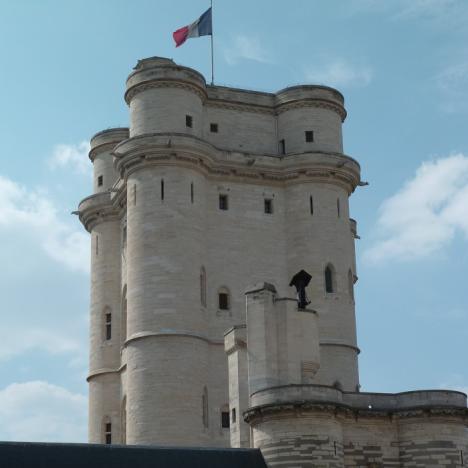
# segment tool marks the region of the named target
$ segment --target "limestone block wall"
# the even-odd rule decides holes
[[[348,278],[349,273],[354,274],[355,263],[354,240],[350,232],[348,194],[342,187],[334,184],[293,183],[286,188],[286,234],[288,275],[290,278],[298,271],[303,268],[313,276],[307,290],[311,302],[310,307],[319,313],[319,331],[321,346],[321,366],[315,378],[315,383],[327,385],[337,385],[347,391],[355,391],[359,383],[357,360],[357,344],[353,293]],[[325,282],[325,269],[329,266],[332,273],[332,292],[327,292]]]
[[[460,418],[442,414],[432,416],[428,419],[427,414],[422,414],[418,417],[401,418],[398,423],[399,431],[399,440],[400,460],[402,468],[435,466],[460,467],[465,465],[467,437],[465,424],[461,423]]]
[[[90,144],[91,146],[89,157],[93,163],[93,183],[94,193],[104,192],[111,188],[118,179],[118,175],[114,168],[112,152],[113,148],[120,142],[129,136],[128,128],[114,128],[99,132],[91,138]]]
[[[230,428],[230,443],[231,447],[242,448],[246,448],[250,447],[250,428],[244,420],[243,414],[247,409],[249,405],[248,376],[247,353],[247,338],[245,325],[234,327],[227,332],[225,336],[225,349],[228,359],[229,388]]]
[[[115,395],[119,380],[118,375],[108,374],[104,380],[100,373],[111,372],[116,372],[120,365],[120,351],[121,347],[120,332],[121,323],[120,296],[120,225],[118,220],[105,220],[95,225],[91,231],[92,246],[91,257],[91,293],[90,316],[90,384],[89,399],[90,403],[89,434],[89,440],[98,443],[102,443],[101,430],[103,419],[107,416],[115,420],[120,408],[118,400]],[[119,424],[113,425],[112,429],[116,437],[120,437],[118,430]],[[105,395],[105,390],[109,386],[108,399]],[[102,404],[105,399],[106,405]]]
[[[89,381],[89,428],[88,439],[90,443],[102,444],[106,444],[106,424],[111,423],[111,443],[121,443],[122,434],[121,430],[120,385],[120,375],[116,372],[110,372],[94,376]]]
[[[273,467],[279,466],[304,467],[311,466],[323,468],[344,468],[343,453],[343,432],[341,422],[335,415],[325,412],[310,412],[298,414],[294,412],[285,411],[280,417],[271,417],[266,415],[252,425],[253,444],[255,448],[260,448],[268,466]]]
[[[198,173],[175,167],[161,167],[153,166],[129,174],[127,185],[127,394],[127,443],[174,445],[206,445],[209,440],[209,427],[203,427],[202,402],[204,387],[208,385],[209,345],[207,341],[205,316],[200,304],[200,292],[199,279],[204,241],[204,217],[203,204],[204,180]],[[190,183],[197,187],[197,203],[191,203]]]
[[[220,108],[212,106],[208,103],[205,107],[204,124],[204,138],[218,148],[235,151],[239,151],[251,153],[270,154],[276,154],[278,150],[277,120],[272,111],[260,113]],[[213,132],[210,127],[212,123],[217,124],[217,132]],[[238,137],[242,134],[242,138]]]

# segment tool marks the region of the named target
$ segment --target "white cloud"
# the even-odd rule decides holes
[[[251,60],[263,63],[270,63],[271,59],[258,38],[246,36],[247,35],[238,35],[233,40],[230,46],[226,47],[224,50],[224,55],[226,62],[230,65],[234,65],[243,60]]]
[[[44,192],[29,190],[6,177],[0,176],[0,227],[4,229],[18,230],[34,235],[37,242],[50,257],[74,271],[89,272],[89,237],[83,232],[75,229],[60,219],[57,208]]]
[[[0,391],[0,440],[11,441],[73,442],[85,442],[87,430],[87,398],[83,395],[73,393],[62,387],[42,381],[32,381],[23,383],[13,383]]]
[[[441,249],[452,241],[457,231],[462,232],[468,237],[468,157],[461,154],[457,154],[424,163],[419,167],[413,179],[409,181],[394,195],[383,202],[377,224],[379,238],[375,244],[364,253],[364,257],[367,261],[376,262],[387,260],[411,260],[425,257]]]
[[[367,65],[358,66],[350,63],[342,59],[336,59],[332,61],[321,65],[319,64],[306,70],[306,79],[315,84],[322,84],[335,87],[363,87],[369,85],[373,77],[373,69]]]
[[[74,172],[81,174],[88,175],[92,175],[92,165],[89,160],[88,155],[90,148],[90,144],[86,140],[76,145],[70,145],[60,144],[55,146],[52,155],[48,161],[48,164],[51,169],[65,168],[69,168]]]
[[[20,329],[14,329],[10,326],[0,330],[0,361],[5,360],[29,351],[43,350],[52,355],[57,355],[67,353],[74,353],[73,362],[83,358],[80,352],[82,348],[80,341],[74,338],[66,336],[50,329],[32,328],[28,329],[24,324]]]

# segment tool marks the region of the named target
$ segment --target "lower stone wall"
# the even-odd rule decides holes
[[[253,432],[254,447],[260,448],[269,467],[300,468],[312,467],[323,468],[457,468],[468,467],[468,446],[467,411],[461,408],[455,409],[421,409],[393,414],[388,412],[371,410],[359,412],[346,409],[325,410],[323,405],[320,410],[311,407],[299,409],[296,405],[284,406],[276,414],[272,407],[265,409],[250,421]]]
[[[309,413],[298,414],[294,413],[279,419],[266,417],[253,427],[253,438],[255,448],[260,448],[269,467],[295,467],[334,468],[344,468],[343,459],[343,447],[341,422],[337,420],[334,416],[324,412],[319,412],[313,415]]]
[[[431,415],[417,415],[400,419],[399,424],[399,438],[400,460],[402,468],[438,467],[457,468],[468,465],[468,460],[464,460],[463,450],[467,445],[465,424],[459,419],[447,414]]]

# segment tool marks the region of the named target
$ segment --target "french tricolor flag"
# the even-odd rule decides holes
[[[206,12],[201,15],[199,19],[187,26],[182,27],[173,33],[173,37],[177,47],[183,44],[188,38],[192,38],[197,37],[208,35],[212,35],[212,8],[209,8]]]

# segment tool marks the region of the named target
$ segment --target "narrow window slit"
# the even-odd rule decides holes
[[[105,426],[105,444],[112,444],[112,424],[110,423],[106,423]]]
[[[109,312],[105,314],[105,332],[106,340],[111,340],[112,336],[112,314]]]
[[[161,200],[164,201],[164,194],[165,196],[164,189],[165,189],[164,184],[164,179],[161,179]]]
[[[286,150],[285,141],[286,140],[282,139],[279,142],[279,152],[281,155],[285,155],[286,154]]]

